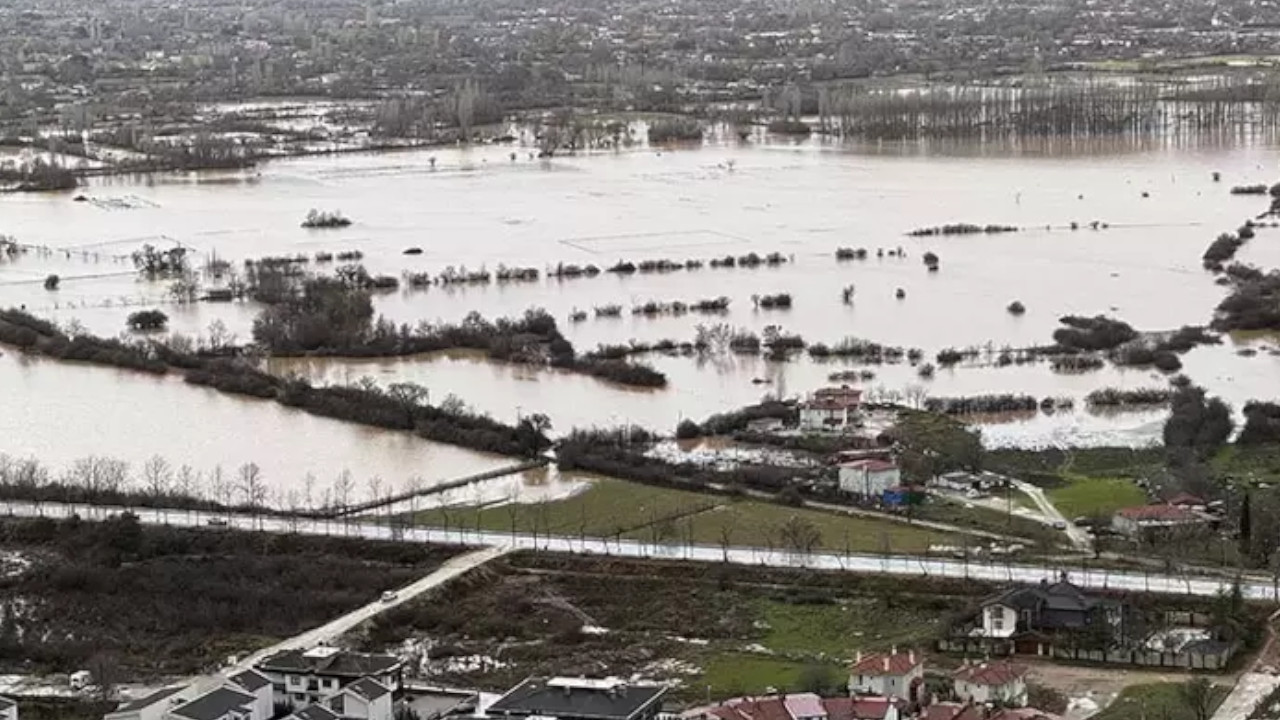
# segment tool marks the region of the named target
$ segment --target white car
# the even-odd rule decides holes
[[[385,603],[389,603],[395,601],[398,597],[396,591],[384,591],[381,596],[381,602]]]

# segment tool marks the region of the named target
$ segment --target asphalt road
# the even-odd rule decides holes
[[[822,552],[804,553],[752,547],[687,544],[655,544],[640,540],[616,539],[433,528],[399,529],[377,524],[334,521],[315,521],[245,515],[212,514],[177,510],[131,509],[145,523],[217,529],[207,524],[212,517],[226,521],[225,527],[283,533],[302,533],[494,548],[510,551],[532,551],[696,561],[770,567],[823,569],[902,576],[964,578],[1001,583],[1010,582],[1029,583],[1057,579],[1062,574],[1081,587],[1212,597],[1229,588],[1229,579],[1181,573],[1128,571],[1075,567],[1065,564],[1024,564],[916,556]],[[0,503],[0,509],[13,515],[61,518],[76,514],[85,519],[96,519],[127,510],[121,507],[52,503],[14,503]],[[1280,590],[1273,582],[1253,576],[1240,581],[1245,597],[1280,601]]]

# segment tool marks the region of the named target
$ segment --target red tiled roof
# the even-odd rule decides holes
[[[912,653],[897,653],[873,653],[865,655],[851,666],[850,671],[853,674],[872,676],[898,676],[905,675],[923,663],[923,657]]]
[[[1006,661],[968,665],[961,668],[954,673],[954,678],[967,683],[992,687],[1002,686],[1018,680],[1026,675],[1026,668]]]
[[[708,709],[708,714],[714,715],[722,720],[792,720],[784,705],[782,698],[778,696],[760,698],[746,698],[730,701],[725,704]]]
[[[822,698],[812,694],[793,694],[727,700],[723,704],[705,709],[704,714],[723,720],[793,720],[797,716],[788,711],[789,706],[809,716],[816,716],[819,709],[830,720],[883,720],[891,706],[903,710],[907,704],[900,699],[870,696]],[[966,717],[947,720],[978,720]]]
[[[922,720],[984,720],[984,713],[981,707],[967,703],[960,703],[945,702],[932,704],[926,708]]]
[[[1150,505],[1125,508],[1118,511],[1117,515],[1128,519],[1140,521],[1191,521],[1198,520],[1199,516],[1191,511],[1179,506],[1167,504]]]
[[[817,390],[809,401],[805,403],[806,407],[818,409],[835,410],[857,407],[860,403],[862,394],[860,390],[848,388],[825,388]]]
[[[862,697],[848,697],[826,698],[822,701],[828,716],[828,720],[881,720],[887,715],[889,707],[906,708],[906,702],[895,698],[875,697],[864,696]]]

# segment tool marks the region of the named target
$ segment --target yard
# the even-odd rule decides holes
[[[1206,720],[1229,693],[1229,688],[1219,685],[1210,685],[1206,694],[1187,692],[1187,682],[1162,682],[1129,686],[1106,708],[1094,716],[1092,720],[1137,720],[1143,718],[1154,720]],[[1204,715],[1205,709],[1210,714]]]
[[[1049,490],[1047,494],[1049,499],[1066,518],[1073,518],[1081,516],[1094,517],[1110,516],[1122,508],[1147,504],[1148,500],[1144,490],[1127,478],[1104,478],[1068,476],[1066,484]]]
[[[995,588],[976,584],[915,581],[848,574],[689,563],[522,554],[507,557],[384,615],[362,628],[351,641],[369,649],[400,647],[410,637],[429,640],[432,681],[499,690],[527,676],[539,674],[611,674],[677,682],[677,697],[690,701],[704,700],[709,685],[714,697],[773,689],[795,690],[844,684],[843,667],[857,652],[899,648],[927,649],[946,620]]]
[[[889,521],[786,506],[756,500],[656,487],[609,478],[596,478],[588,489],[568,498],[551,502],[481,507],[457,507],[419,512],[414,521],[439,526],[467,526],[493,530],[632,539],[657,543],[695,542],[700,544],[784,548],[789,547],[781,530],[793,517],[804,521],[819,533],[813,548],[860,553],[875,552],[922,553],[932,545],[958,545],[962,542],[954,535]]]

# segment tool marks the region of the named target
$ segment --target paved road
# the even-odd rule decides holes
[[[697,561],[769,567],[806,568],[906,576],[964,578],[994,582],[1034,583],[1066,573],[1071,581],[1083,587],[1213,597],[1230,588],[1227,579],[1186,574],[1079,568],[1064,564],[1023,564],[969,561],[935,557],[819,552],[805,554],[766,548],[688,544],[654,544],[647,541],[434,528],[403,529],[369,523],[301,520],[167,510],[131,509],[143,523],[208,528],[207,521],[214,516],[225,520],[228,527],[269,532],[315,534],[548,552]],[[74,514],[86,519],[98,519],[127,510],[121,507],[52,503],[31,504],[0,503],[0,511],[20,516],[67,517]],[[1248,598],[1280,600],[1280,590],[1270,581],[1250,576],[1241,582],[1242,593]]]
[[[221,669],[217,674],[193,677],[175,684],[191,685],[199,691],[221,683],[224,677],[251,667],[268,656],[286,650],[308,649],[323,643],[330,643],[351,630],[381,613],[404,603],[465,573],[508,553],[511,548],[492,546],[476,550],[454,557],[426,576],[396,591],[396,599],[384,603],[379,599],[319,627],[312,629],[241,658],[235,664]]]
[[[1269,673],[1248,672],[1241,675],[1232,691],[1214,713],[1211,720],[1244,720],[1250,716],[1256,706],[1274,690],[1280,686],[1280,677]]]

